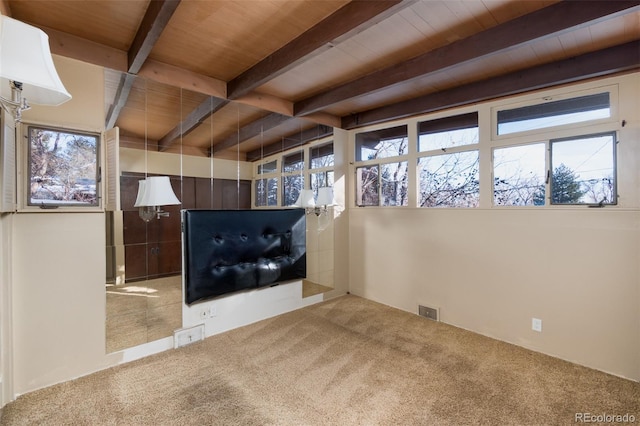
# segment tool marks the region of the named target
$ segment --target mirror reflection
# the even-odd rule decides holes
[[[182,327],[181,244],[180,209],[248,209],[252,207],[252,184],[255,162],[267,156],[294,148],[327,135],[331,129],[245,105],[110,70],[105,70],[105,93],[107,117],[107,133],[117,131],[119,141],[117,174],[119,179],[119,207],[106,214],[107,267],[106,276],[107,317],[106,322],[107,352],[113,352],[173,335],[174,331]],[[140,181],[155,176],[167,176],[180,204],[161,206],[168,216],[155,217],[146,221],[141,218],[136,202]],[[293,203],[303,182],[300,178],[296,186],[289,191]],[[289,173],[301,177],[306,166]],[[282,138],[282,132],[291,136]]]

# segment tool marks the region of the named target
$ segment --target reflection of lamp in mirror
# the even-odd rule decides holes
[[[168,217],[169,213],[162,210],[162,205],[178,205],[180,202],[173,191],[171,187],[170,181],[168,176],[159,176],[155,177],[148,177],[144,180],[140,180],[138,192],[134,207],[139,207],[139,215],[146,223],[155,218]]]
[[[315,201],[313,191],[309,189],[302,189],[294,205],[294,206],[305,208],[307,214],[313,213],[317,216],[324,214],[328,211],[328,206],[333,205],[333,189],[330,187],[322,187],[318,189],[318,194],[317,201]]]
[[[34,104],[49,105],[53,106],[61,104],[71,99],[71,95],[67,92],[56,71],[50,51],[48,41],[48,36],[42,30],[14,19],[4,16],[0,16],[0,102],[5,110],[14,117],[15,121],[20,121],[22,112],[30,108],[27,98]]]

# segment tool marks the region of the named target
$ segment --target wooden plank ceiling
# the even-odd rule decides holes
[[[493,98],[640,68],[640,0],[595,1],[543,0],[353,0],[206,0],[91,0],[1,0],[4,14],[42,28],[50,36],[51,52],[105,67],[106,127],[119,126],[124,145],[165,151],[251,160],[331,134],[333,127],[353,128]]]

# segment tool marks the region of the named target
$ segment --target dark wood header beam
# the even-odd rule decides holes
[[[602,18],[627,11],[640,5],[640,1],[570,1],[566,0],[496,26],[466,38],[426,53],[409,60],[369,74],[363,77],[340,85],[324,92],[295,103],[293,112],[297,116],[303,116],[346,100],[372,93],[387,87],[419,77],[431,74],[482,57],[558,33],[587,23],[592,24]]]
[[[640,39],[635,41],[568,59],[535,67],[438,92],[379,108],[344,117],[342,123],[344,129],[352,129],[364,126],[426,113],[501,97],[588,79],[640,68]]]
[[[248,93],[259,86],[291,69],[302,62],[330,48],[336,44],[358,32],[362,31],[403,8],[413,4],[417,0],[379,0],[375,1],[365,0],[356,0],[347,4],[319,23],[287,44],[229,82],[228,87],[228,99],[236,99]]]

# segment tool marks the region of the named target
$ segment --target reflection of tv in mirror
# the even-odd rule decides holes
[[[268,286],[287,281],[306,278],[306,222],[304,209],[283,209],[279,210],[183,210],[183,253],[185,289],[185,302],[189,304],[233,292]]]

